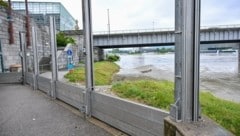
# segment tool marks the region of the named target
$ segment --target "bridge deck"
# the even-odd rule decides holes
[[[20,85],[0,84],[0,136],[28,136],[32,135],[37,136],[62,136],[60,135],[69,136],[106,136],[111,135],[104,130],[96,126],[81,118],[69,110],[60,105],[59,102],[53,101],[44,94],[37,91],[33,91],[28,87]]]

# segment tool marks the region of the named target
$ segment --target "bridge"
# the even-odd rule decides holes
[[[157,46],[161,46],[174,45],[175,43],[175,34],[180,33],[182,32],[175,32],[174,29],[158,29],[152,30],[154,29],[150,30],[137,30],[117,31],[113,31],[109,34],[106,32],[98,32],[94,33],[94,44],[92,44],[96,47],[103,48],[119,48],[136,47]],[[202,44],[223,43],[240,43],[240,25],[230,25],[228,26],[221,26],[207,27],[203,27],[201,28],[200,37],[200,41]]]

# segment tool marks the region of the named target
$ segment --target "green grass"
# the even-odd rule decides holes
[[[212,93],[206,92],[202,92],[200,96],[201,106],[203,114],[207,115],[209,117],[214,120],[222,126],[224,127],[236,135],[240,136],[240,103],[236,103],[229,101],[224,100],[216,97],[211,94]]]
[[[142,103],[155,107],[163,109],[169,109],[169,105],[173,103],[174,99],[173,86],[175,85],[171,82],[167,81],[142,80],[138,80],[140,81],[126,81],[117,83],[112,86],[112,91],[120,97],[125,98]],[[240,104],[224,100],[217,98],[210,93],[208,92],[201,92],[200,97],[202,112],[205,115],[209,117],[236,135],[240,135]]]
[[[121,82],[117,83],[112,86],[112,91],[116,93],[119,96],[123,98],[129,98],[135,101],[136,101],[147,104],[148,105],[164,109],[168,109],[170,105],[170,103],[173,103],[174,102],[173,93],[173,85],[172,83],[168,81],[164,81],[160,82],[158,81],[144,80],[141,80],[137,81],[129,81]]]
[[[113,74],[119,71],[119,66],[116,64],[112,62],[104,61],[100,62],[96,62],[94,65],[94,71],[95,85],[107,85],[111,84],[112,80],[112,78]],[[85,68],[82,67],[80,68],[75,69],[71,72],[67,73],[64,77],[68,79],[69,79],[70,82],[74,82],[85,83]]]

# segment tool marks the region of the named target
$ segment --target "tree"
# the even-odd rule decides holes
[[[71,44],[76,44],[74,39],[72,37],[64,36],[66,35],[62,32],[59,32],[57,35],[57,46],[60,47],[64,47],[68,44],[70,43]]]
[[[2,0],[0,0],[0,6],[7,7],[8,7],[8,3],[7,3]]]

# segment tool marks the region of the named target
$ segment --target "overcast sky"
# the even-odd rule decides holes
[[[111,10],[110,11],[110,18],[111,30],[136,29],[143,29],[162,28],[174,27],[174,0],[92,0],[93,22],[93,31],[107,31],[107,9]],[[240,0],[201,0],[201,26],[240,24]],[[81,0],[28,0],[31,1],[57,1],[62,3],[68,11],[72,14],[74,18],[78,19],[80,27],[82,26]]]

